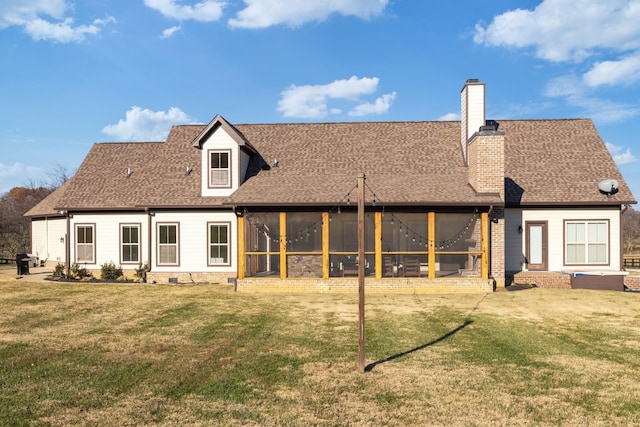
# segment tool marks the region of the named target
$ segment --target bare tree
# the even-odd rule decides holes
[[[55,162],[52,167],[48,174],[47,174],[50,180],[49,188],[55,189],[61,186],[73,176],[74,172],[70,171],[68,167],[58,162]]]
[[[629,208],[623,215],[623,238],[625,253],[633,253],[640,249],[640,212],[633,209],[634,208]]]

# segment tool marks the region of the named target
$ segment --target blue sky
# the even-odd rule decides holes
[[[434,1],[402,0],[72,0],[1,0],[0,11],[0,195],[15,186],[48,183],[57,164],[75,171],[95,141],[163,141],[172,124],[207,123],[218,113],[232,123],[260,123],[314,121],[376,121],[459,120],[460,90],[467,78],[477,78],[487,84],[487,118],[504,119],[591,117],[637,199],[640,194],[640,0]]]

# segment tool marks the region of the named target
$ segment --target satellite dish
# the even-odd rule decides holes
[[[613,179],[605,179],[607,180],[600,181],[598,185],[599,191],[603,194],[607,195],[608,198],[612,195],[617,193],[619,189],[619,184],[617,180]]]

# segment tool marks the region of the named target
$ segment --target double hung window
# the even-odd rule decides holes
[[[209,236],[208,240],[209,244],[209,265],[229,265],[229,223],[208,223],[208,232]]]
[[[209,151],[209,186],[215,188],[222,187],[226,188],[231,186],[231,176],[230,159],[231,155],[230,151]]]
[[[95,240],[94,235],[95,229],[95,225],[80,224],[76,224],[76,263],[88,263],[90,264],[95,263]]]
[[[608,253],[609,238],[608,233],[609,225],[608,221],[600,220],[592,221],[565,221],[565,252],[566,264],[606,264],[609,262]]]
[[[120,233],[121,239],[121,263],[137,263],[140,259],[139,255],[140,243],[140,225],[122,224]]]
[[[178,265],[179,248],[178,224],[158,224],[157,242],[158,262],[159,265]]]

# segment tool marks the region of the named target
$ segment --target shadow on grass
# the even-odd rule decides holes
[[[406,351],[393,355],[387,358],[376,361],[369,364],[365,367],[365,372],[369,372],[373,370],[376,366],[402,357],[423,349],[436,344],[443,341],[448,338],[452,336],[474,322],[471,319],[467,318],[464,323],[436,339],[424,344]]]

